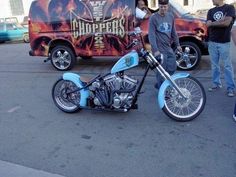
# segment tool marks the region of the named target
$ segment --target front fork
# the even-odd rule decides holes
[[[152,60],[153,63],[155,63],[155,67],[157,70],[165,80],[168,80],[175,89],[182,97],[186,99],[187,97],[183,94],[178,86],[175,82],[171,77],[170,75],[161,65],[151,53],[149,51],[149,55],[147,56],[147,60]]]

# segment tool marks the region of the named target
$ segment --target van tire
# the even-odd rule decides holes
[[[199,64],[201,59],[201,51],[199,47],[194,43],[193,42],[185,41],[186,42],[181,42],[180,45],[182,47],[183,53],[185,49],[185,47],[189,47],[190,48],[190,52],[188,56],[189,56],[193,59],[190,59],[189,57],[191,65],[189,66],[187,66],[186,62],[183,61],[180,56],[176,54],[177,65],[178,69],[183,70],[192,70],[196,68]],[[178,61],[182,61],[183,62],[178,62]],[[175,53],[177,50],[176,48]]]
[[[60,71],[65,71],[69,70],[73,68],[76,62],[76,57],[74,53],[69,46],[59,45],[55,47],[51,50],[50,60],[51,58],[51,63],[53,66],[55,68]]]

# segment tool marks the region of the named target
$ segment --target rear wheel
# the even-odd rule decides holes
[[[76,62],[76,57],[74,53],[69,47],[61,45],[54,47],[51,52],[51,62],[52,64],[57,70],[64,71],[72,69]]]
[[[185,78],[180,78],[175,80],[175,82],[185,96],[187,98],[183,98],[171,85],[167,87],[165,91],[165,95],[163,111],[171,118],[178,121],[188,121],[192,120],[198,116],[203,110],[206,102],[206,96],[205,91],[203,87],[199,81],[192,77],[189,77]]]
[[[78,112],[76,111],[80,110],[79,106],[80,98],[81,100],[80,92],[78,91],[70,93],[72,91],[77,89],[78,88],[73,82],[64,80],[63,79],[59,79],[53,86],[52,91],[52,97],[55,104],[59,109],[65,112],[69,113]]]

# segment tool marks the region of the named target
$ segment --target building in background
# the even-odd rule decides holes
[[[199,10],[209,9],[209,8],[213,7],[213,5],[212,0],[172,0],[170,1],[174,1],[178,3],[185,8],[188,12],[192,12],[193,13]],[[150,7],[155,8],[158,2],[158,0],[148,0],[149,4]],[[225,0],[226,3],[231,3],[236,2],[236,0]]]
[[[212,7],[213,7],[213,5],[212,0],[174,0],[184,7],[187,11],[191,12],[195,12],[199,10],[208,9]]]
[[[213,6],[212,0],[174,0],[184,7],[187,11],[191,12],[195,12],[199,10],[212,8]],[[230,3],[228,4],[235,2],[236,0],[225,0],[225,3]]]
[[[0,18],[15,17],[17,17],[18,21],[21,22],[23,21],[24,16],[28,16],[28,14],[31,3],[34,0],[1,0],[0,3],[1,10],[0,13]],[[182,6],[188,11],[191,12],[195,12],[199,10],[208,9],[212,7],[213,7],[212,2],[212,0],[172,0],[170,1],[174,1],[178,3]],[[157,8],[157,6],[158,0],[148,0],[149,6],[152,8]],[[236,2],[236,0],[225,0],[226,3],[231,3]]]
[[[0,3],[1,10],[0,13],[0,18],[17,17],[18,21],[21,22],[23,21],[24,16],[28,16],[28,14],[31,3],[34,0],[1,0]]]

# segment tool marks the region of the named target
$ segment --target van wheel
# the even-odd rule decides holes
[[[51,62],[52,64],[57,70],[64,71],[72,69],[76,62],[76,57],[74,53],[69,47],[60,45],[55,47],[54,47],[51,52]]]
[[[30,35],[26,34],[23,36],[23,40],[25,43],[29,43],[29,36]]]
[[[198,65],[201,59],[201,52],[199,48],[195,43],[191,42],[183,42],[179,44],[181,45],[183,52],[183,54],[181,55],[176,54],[176,60],[178,68],[182,70],[191,70],[195,69]],[[175,54],[177,51],[176,49]],[[189,50],[189,51],[186,50],[190,49]]]

